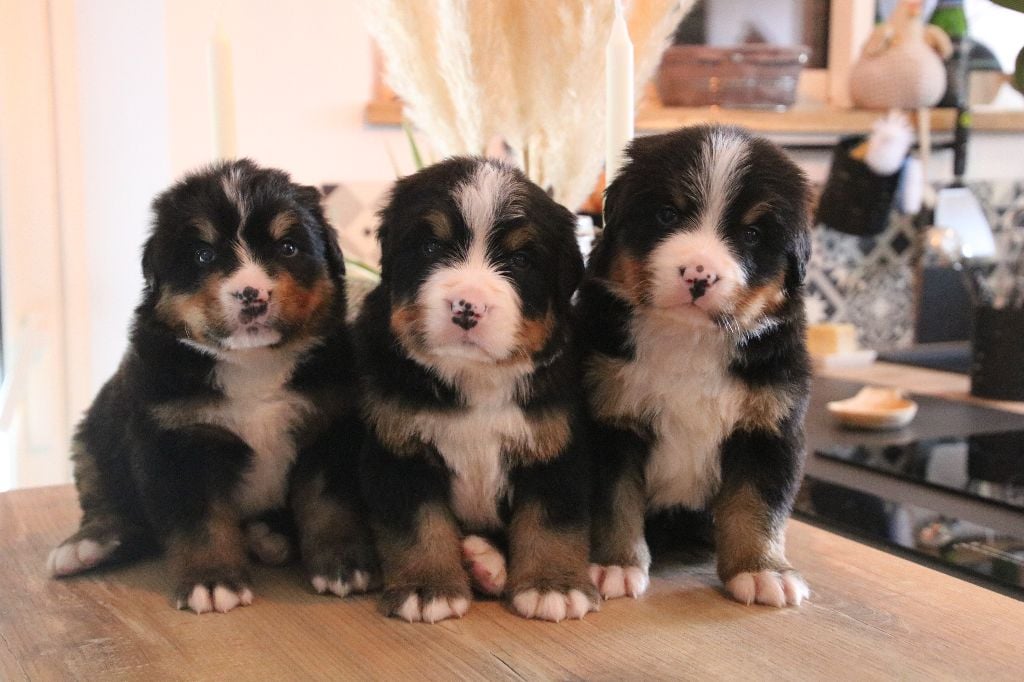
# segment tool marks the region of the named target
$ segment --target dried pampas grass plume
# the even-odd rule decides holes
[[[553,193],[554,199],[575,210],[592,190],[601,169],[604,152],[605,46],[614,14],[614,0],[375,0],[363,4],[366,21],[386,60],[388,84],[404,101],[406,115],[442,155],[481,154],[495,136],[503,137],[530,178]],[[642,85],[650,78],[672,34],[695,0],[626,0],[625,7],[635,51],[635,82]]]

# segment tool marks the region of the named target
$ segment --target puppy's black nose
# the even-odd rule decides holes
[[[242,303],[247,304],[252,303],[258,299],[260,294],[259,290],[251,286],[247,286],[240,292],[235,292],[235,297],[239,299]]]
[[[709,289],[719,281],[720,277],[715,273],[709,270],[704,264],[697,263],[679,267],[679,273],[691,296],[693,302],[705,295]]]
[[[469,330],[478,324],[478,319],[480,315],[474,308],[474,304],[463,299],[456,302],[452,302],[451,306],[453,315],[452,320],[453,323],[465,330]]]

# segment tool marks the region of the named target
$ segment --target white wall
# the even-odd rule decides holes
[[[167,19],[173,170],[178,173],[210,160],[213,148],[208,81],[207,50],[219,20],[232,43],[238,118],[238,152],[262,163],[289,169],[300,181],[312,184],[341,180],[393,180],[394,171],[386,150],[389,143],[400,159],[408,156],[398,131],[369,129],[362,123],[363,109],[370,95],[372,70],[370,42],[354,0],[301,0],[287,3],[274,0],[227,0],[219,4],[195,0],[176,0],[167,3]]]
[[[314,184],[352,180],[392,180],[395,175],[386,147],[389,143],[400,160],[408,156],[398,131],[366,129],[361,111],[369,96],[372,75],[370,42],[351,0],[302,0],[288,3],[271,0],[238,0],[212,3],[201,0],[91,0],[78,2],[82,140],[84,164],[90,325],[90,382],[94,390],[114,371],[124,349],[129,321],[141,287],[139,252],[149,225],[149,205],[154,195],[182,173],[213,160],[213,136],[207,51],[218,22],[222,22],[233,51],[239,155],[291,171],[298,181]]]
[[[88,236],[85,253],[88,282],[88,303],[91,311],[88,337],[75,342],[90,344],[90,379],[95,390],[115,370],[124,348],[130,317],[142,286],[140,263],[141,246],[149,221],[149,204],[153,195],[167,185],[171,177],[167,36],[163,0],[90,0],[77,3],[80,129],[84,206],[83,226]]]

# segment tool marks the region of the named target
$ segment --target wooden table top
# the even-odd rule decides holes
[[[1024,666],[1024,604],[944,574],[795,521],[789,525],[789,556],[810,582],[811,600],[798,610],[742,606],[723,597],[711,564],[655,566],[650,593],[640,600],[614,600],[583,620],[553,624],[520,619],[495,602],[475,602],[465,618],[436,625],[408,624],[379,616],[373,596],[343,600],[315,595],[301,579],[297,568],[256,569],[254,605],[225,614],[195,615],[169,606],[170,580],[160,559],[63,581],[48,578],[43,565],[50,548],[74,529],[78,514],[73,488],[65,486],[14,491],[0,495],[0,680],[103,679],[502,679],[813,678],[1017,679]]]

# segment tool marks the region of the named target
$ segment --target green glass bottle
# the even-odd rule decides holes
[[[940,0],[930,20],[931,24],[940,28],[950,36],[953,46],[953,53],[947,61],[947,91],[938,106],[962,109],[966,107],[968,85],[967,81],[972,43],[968,37],[968,26],[963,4],[963,0]]]
[[[963,38],[967,35],[967,21],[963,5],[963,0],[939,0],[936,8],[929,23],[943,29],[954,42]]]

